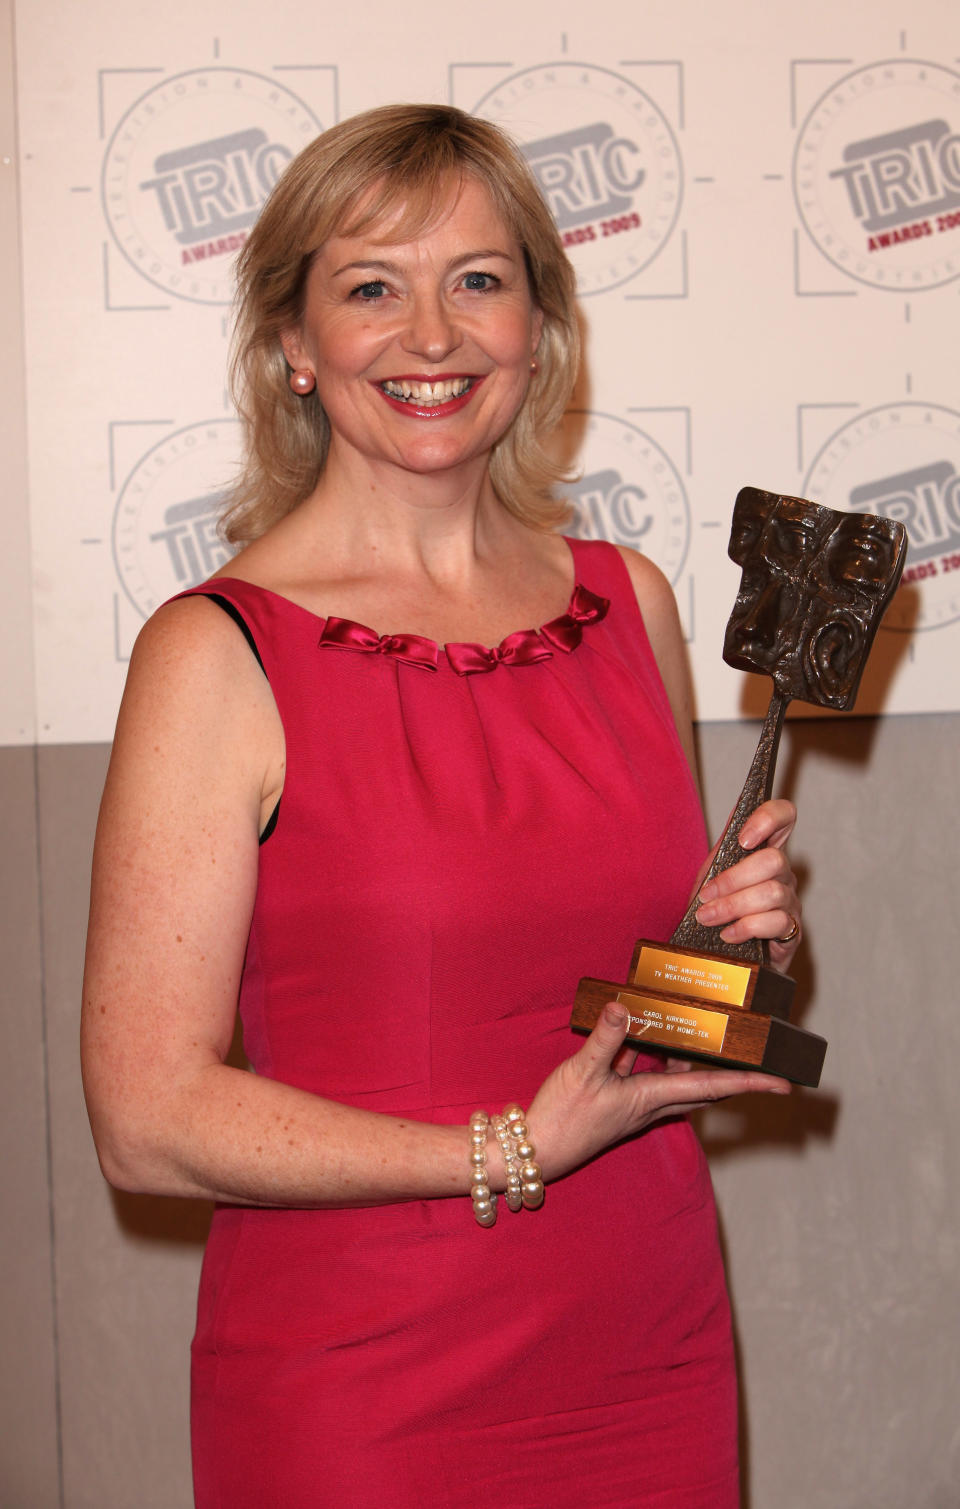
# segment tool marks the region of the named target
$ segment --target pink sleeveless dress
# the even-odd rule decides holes
[[[267,590],[224,578],[201,587],[241,622],[267,674],[285,729],[288,773],[276,823],[260,850],[259,884],[239,1002],[246,1049],[256,1072],[353,1106],[441,1123],[466,1123],[473,1109],[529,1104],[544,1076],[582,1043],[567,1024],[580,975],[624,979],[636,936],[667,937],[682,913],[706,844],[699,806],[624,563],[612,545],[572,541],[577,586],[567,614],[540,630],[512,635],[494,651],[373,633],[345,620],[322,619]],[[680,1118],[644,1132],[548,1187],[542,1209],[511,1214],[502,1201],[496,1227],[480,1229],[467,1197],[328,1211],[217,1208],[204,1262],[193,1356],[193,1423],[196,1505],[208,1509],[737,1509],[736,1387],[729,1312],[709,1176],[692,1128]]]

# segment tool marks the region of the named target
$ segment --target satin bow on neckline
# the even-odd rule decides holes
[[[387,655],[408,664],[436,671],[438,662],[438,645],[430,639],[410,634],[378,635],[372,629],[348,619],[330,616],[325,621],[319,641],[321,647],[333,646]]]
[[[498,646],[491,648],[470,642],[448,643],[444,648],[450,668],[459,676],[489,672],[501,665],[526,666],[551,658],[556,649],[567,654],[579,647],[584,627],[603,620],[609,608],[609,601],[576,584],[566,613],[537,629],[520,630],[507,636]],[[435,641],[413,634],[380,634],[352,620],[331,616],[326,619],[318,643],[320,647],[343,648],[384,655],[406,664],[434,671],[439,667],[440,647]]]

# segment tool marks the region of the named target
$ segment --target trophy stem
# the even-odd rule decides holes
[[[742,855],[738,838],[746,819],[761,803],[770,798],[785,712],[790,699],[774,687],[753,760],[740,796],[720,839],[715,856],[704,881],[731,867]],[[718,951],[730,956],[764,964],[768,964],[768,951],[765,940],[752,939],[742,944],[728,944],[718,938],[719,929],[700,926],[695,917],[699,899],[695,896],[669,942],[689,948]]]

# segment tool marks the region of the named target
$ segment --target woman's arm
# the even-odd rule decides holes
[[[106,1178],[125,1189],[267,1204],[302,1205],[366,1203],[466,1191],[468,1176],[465,1132],[356,1110],[224,1064],[232,1039],[245,945],[255,896],[259,831],[282,785],[283,733],[268,684],[233,623],[214,604],[192,598],[166,607],[145,628],[134,651],[98,824],[82,1010],[82,1052],[85,1090],[97,1149]]]

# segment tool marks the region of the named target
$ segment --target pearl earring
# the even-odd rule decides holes
[[[314,390],[316,383],[315,375],[308,369],[299,369],[292,372],[289,378],[289,385],[292,391],[301,396],[306,396]]]
[[[530,370],[531,375],[536,375],[539,370],[539,366],[536,360],[532,359],[530,363],[529,372]]]

